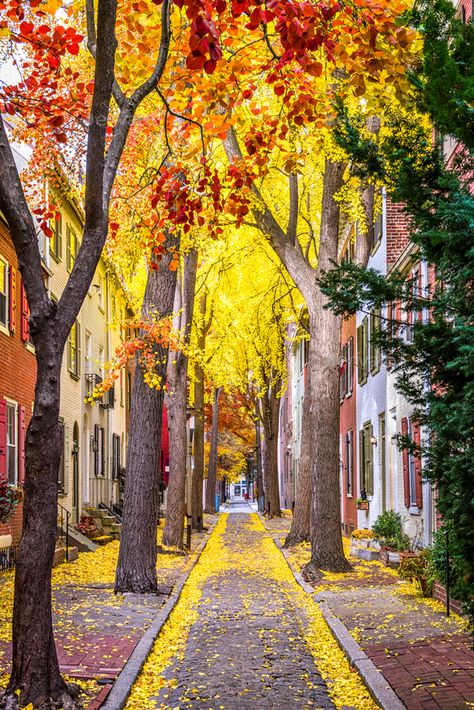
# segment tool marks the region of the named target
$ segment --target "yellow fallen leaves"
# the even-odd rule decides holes
[[[183,658],[190,628],[197,619],[203,584],[211,577],[222,571],[234,569],[254,575],[266,575],[270,581],[277,582],[283,598],[287,597],[292,608],[300,610],[305,618],[305,623],[299,622],[301,632],[315,660],[316,667],[326,681],[329,693],[336,707],[350,706],[362,710],[372,710],[377,707],[366,690],[358,674],[351,669],[347,660],[331,633],[316,603],[297,584],[284,558],[266,532],[258,516],[254,514],[249,517],[246,527],[257,532],[258,555],[253,545],[250,550],[235,550],[223,544],[222,537],[225,531],[227,515],[221,517],[198,563],[192,571],[179,600],[158,638],[140,676],[133,688],[126,707],[130,710],[151,710],[157,707],[156,694],[164,687],[172,688],[176,683],[171,677],[173,663]],[[281,610],[275,609],[276,615],[283,611],[283,603]]]
[[[166,685],[171,688],[176,682],[172,679],[166,679],[163,674],[170,664],[172,660],[182,658],[185,650],[187,637],[192,624],[196,621],[198,605],[202,595],[202,585],[210,576],[227,567],[228,562],[222,543],[222,537],[226,527],[227,514],[223,514],[220,518],[200,558],[192,571],[183,589],[179,600],[161,631],[138,679],[133,688],[125,708],[132,710],[155,710],[156,702],[151,697]]]

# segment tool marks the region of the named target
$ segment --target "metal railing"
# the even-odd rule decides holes
[[[55,540],[63,540],[65,547],[65,561],[68,562],[69,560],[69,521],[72,514],[65,508],[62,505],[58,504],[57,535]]]

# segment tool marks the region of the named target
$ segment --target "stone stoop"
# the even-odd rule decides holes
[[[104,509],[88,507],[83,509],[85,514],[92,517],[97,527],[102,530],[105,535],[109,535],[115,539],[120,539],[121,523],[117,522],[117,518]]]

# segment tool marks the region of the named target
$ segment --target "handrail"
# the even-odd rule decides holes
[[[71,517],[71,513],[65,508],[60,504],[58,502],[58,506],[59,512],[58,519],[60,522],[60,527],[61,533],[59,537],[62,539],[63,536],[62,533],[65,532],[65,559],[67,563],[69,560],[69,518]],[[64,528],[64,517],[65,519],[65,531]]]

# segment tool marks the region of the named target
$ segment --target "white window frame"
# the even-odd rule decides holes
[[[18,404],[11,400],[6,400],[7,404],[7,408],[6,412],[7,416],[7,444],[6,448],[7,452],[7,478],[10,485],[18,485],[18,460],[19,456],[18,445]],[[13,481],[10,475],[10,452],[13,447],[14,453],[14,466]],[[13,411],[13,421],[14,443],[10,442],[10,423],[9,419],[11,411]]]
[[[9,278],[10,274],[10,266],[7,260],[0,255],[0,267],[3,266],[5,270],[5,294],[1,294],[5,296],[6,311],[5,309],[5,324],[0,320],[0,330],[7,335],[10,335],[9,330],[9,317],[10,305],[9,301],[10,293],[9,294],[10,288]]]

